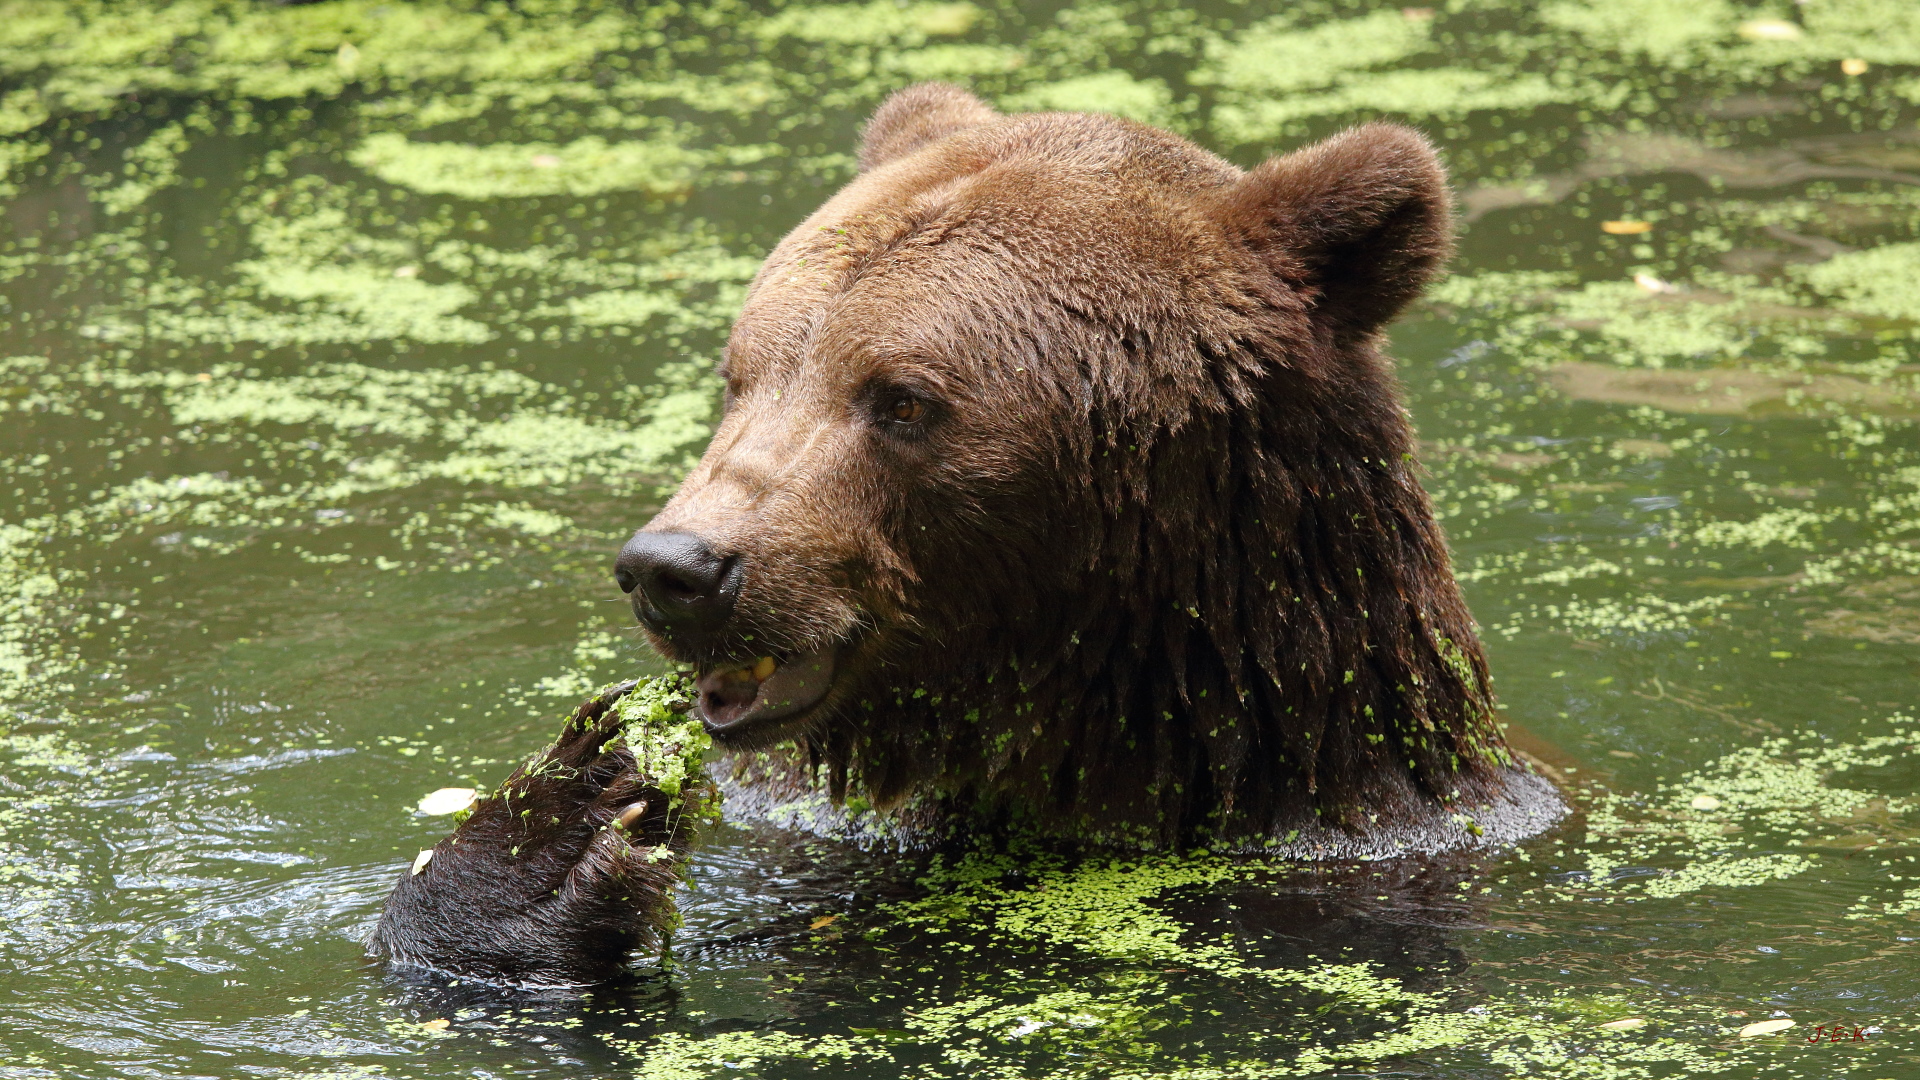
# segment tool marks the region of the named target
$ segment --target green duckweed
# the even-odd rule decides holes
[[[6,1062],[24,1075],[146,1070],[317,1076],[520,1074],[1242,1078],[1412,1071],[1448,1076],[1832,1076],[1839,1051],[1796,1040],[1837,1013],[1877,1033],[1844,1051],[1858,1076],[1901,1077],[1919,863],[1913,853],[1911,651],[1920,645],[1920,452],[1913,253],[1920,234],[1920,16],[1902,0],[1379,4],[935,3],[239,2],[15,3],[0,22],[0,455],[0,923],[22,1002],[7,1012]],[[552,714],[615,680],[654,670],[608,580],[607,561],[699,452],[719,407],[712,364],[764,251],[853,171],[852,137],[885,92],[925,77],[960,81],[1005,109],[1094,109],[1176,129],[1244,166],[1365,119],[1412,121],[1443,147],[1462,197],[1462,257],[1394,336],[1432,495],[1487,639],[1511,735],[1561,776],[1584,813],[1578,823],[1483,864],[1417,902],[1361,867],[1332,915],[1311,868],[1204,856],[1075,861],[1047,851],[983,849],[815,888],[793,866],[838,868],[852,856],[798,840],[788,863],[724,824],[695,866],[675,966],[629,993],[520,1007],[401,990],[359,967],[353,941],[391,879],[440,827],[409,812],[425,790],[492,784],[551,733]],[[677,777],[708,766],[698,726],[636,698],[634,722]],[[1802,1026],[1756,1041],[1732,1033],[1777,1012]]]

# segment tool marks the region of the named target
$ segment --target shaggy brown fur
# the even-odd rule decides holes
[[[1439,271],[1450,249],[1451,219],[1444,175],[1433,150],[1414,132],[1371,124],[1244,172],[1170,134],[1111,117],[1062,113],[1001,117],[963,91],[933,84],[902,91],[873,118],[860,151],[861,173],[771,253],[727,347],[725,415],[708,451],[670,503],[622,553],[636,611],[666,655],[694,664],[715,690],[708,729],[733,751],[728,807],[866,838],[922,843],[956,834],[1018,831],[1082,845],[1178,848],[1207,845],[1305,856],[1384,856],[1510,841],[1550,825],[1565,811],[1552,787],[1513,761],[1498,728],[1482,653],[1412,456],[1414,442],[1379,331]],[[639,868],[601,826],[645,780],[563,737],[550,759],[581,764],[578,780],[533,782],[534,814],[555,819],[529,831],[504,805],[484,804],[424,873],[402,879],[375,943],[393,957],[487,978],[589,982],[664,919],[665,864]],[[804,708],[755,714],[724,696],[743,684],[728,673],[767,655],[789,672],[781,700]],[[605,742],[604,704],[577,728]],[[747,700],[757,703],[783,676],[756,675]]]
[[[704,458],[647,532],[690,532],[741,564],[740,593],[727,631],[698,642],[655,638],[667,655],[700,664],[837,649],[840,669],[829,697],[800,718],[733,739],[737,746],[794,739],[838,795],[851,789],[885,808],[917,803],[919,820],[993,828],[1016,820],[1055,836],[1092,841],[1267,847],[1309,834],[1372,850],[1367,834],[1432,848],[1485,828],[1456,818],[1507,815],[1516,783],[1545,820],[1500,831],[1532,831],[1559,813],[1551,794],[1510,760],[1496,726],[1484,661],[1412,457],[1413,440],[1378,330],[1437,273],[1450,251],[1451,212],[1444,174],[1429,144],[1407,128],[1369,124],[1246,173],[1170,134],[1112,117],[1066,114],[1000,116],[960,89],[926,84],[894,95],[866,129],[859,176],[780,243],[760,272],[726,351],[727,412]],[[902,397],[924,404],[924,418],[901,425],[887,411]]]

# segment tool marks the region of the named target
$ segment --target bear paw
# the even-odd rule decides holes
[[[698,750],[672,737],[675,720],[690,704],[676,678],[654,681],[625,703],[637,683],[615,686],[577,709],[553,745],[516,770],[499,790],[475,804],[453,834],[419,857],[396,885],[368,942],[369,951],[399,964],[427,967],[490,982],[542,987],[583,986],[618,974],[629,951],[660,946],[679,920],[671,891],[679,881],[694,830],[714,806],[713,789],[701,772],[684,768]],[[674,769],[661,745],[683,750]],[[638,720],[636,732],[622,731],[627,722]]]

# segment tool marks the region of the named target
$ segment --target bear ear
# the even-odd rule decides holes
[[[897,91],[885,100],[863,128],[857,157],[859,171],[865,172],[949,135],[992,119],[998,115],[977,97],[956,86],[929,81]]]
[[[1376,123],[1358,127],[1296,152],[1264,162],[1227,191],[1223,208],[1227,228],[1261,256],[1277,275],[1312,298],[1312,315],[1342,341],[1372,333],[1394,316],[1433,279],[1452,253],[1452,205],[1445,172],[1436,152],[1421,134],[1399,125]]]

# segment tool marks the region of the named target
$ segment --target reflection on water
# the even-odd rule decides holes
[[[1893,0],[1313,3],[861,3],[172,5],[16,4],[0,26],[0,911],[0,1076],[1278,1076],[1338,1070],[1432,1074],[1919,1076],[1910,1024],[1920,887],[1912,681],[1920,663],[1920,358],[1920,8]],[[670,966],[588,995],[509,996],[448,980],[403,981],[363,962],[358,945],[394,875],[448,826],[413,809],[434,788],[489,785],[546,738],[561,708],[600,682],[653,669],[622,620],[605,564],[701,444],[717,398],[708,367],[761,252],[848,175],[857,124],[886,91],[924,77],[961,81],[1006,108],[1103,109],[1176,129],[1246,165],[1365,117],[1399,117],[1433,134],[1454,167],[1467,224],[1454,277],[1394,333],[1439,505],[1516,734],[1580,801],[1576,821],[1483,864],[1298,869],[1197,859],[1072,865],[1033,851],[902,862],[760,828],[725,830],[702,851]],[[1804,1039],[1834,1021],[1866,1033],[1843,1047]],[[1742,1026],[1778,1016],[1800,1026],[1743,1040]]]

